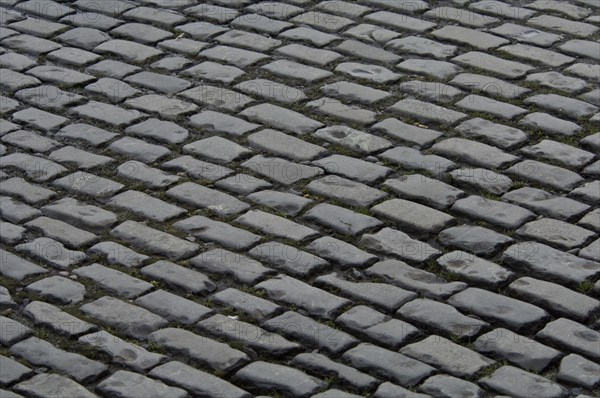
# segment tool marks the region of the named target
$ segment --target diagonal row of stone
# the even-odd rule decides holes
[[[284,0],[280,2],[241,0],[0,0],[0,312],[0,395],[10,397],[83,396],[246,397],[262,394],[296,397],[485,397],[497,394],[527,398],[594,397],[600,387],[600,159],[600,66],[600,4],[595,0],[508,2],[496,1]]]

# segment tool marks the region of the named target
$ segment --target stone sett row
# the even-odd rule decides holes
[[[596,0],[553,1],[283,0],[279,2],[242,0],[0,0],[0,397],[9,397],[270,397],[477,398],[587,398],[600,395],[600,88],[600,3]]]

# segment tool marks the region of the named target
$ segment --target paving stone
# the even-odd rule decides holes
[[[184,32],[190,35],[193,39],[200,40],[204,40],[217,35],[224,32],[228,30],[228,28],[207,22],[194,22],[183,25],[179,25],[174,29],[179,32]]]
[[[317,100],[306,103],[305,106],[314,112],[335,118],[347,123],[354,123],[362,125],[368,125],[374,123],[376,120],[376,115],[374,112],[352,105],[346,105],[335,99],[324,97]]]
[[[141,269],[141,273],[147,277],[161,281],[172,287],[196,294],[207,294],[216,289],[215,284],[205,275],[188,268],[166,261],[160,260]]]
[[[564,69],[565,72],[584,78],[592,80],[596,80],[596,81],[600,79],[600,65],[581,63],[576,63]]]
[[[62,350],[43,340],[35,338],[31,338],[13,345],[10,349],[11,354],[17,355],[26,359],[29,363],[39,366],[47,366],[56,369],[69,375],[79,382],[85,382],[94,380],[106,372],[107,367],[99,362],[91,360],[81,355]]]
[[[240,93],[219,87],[203,84],[180,93],[180,95],[200,105],[203,105],[230,111],[238,111],[253,101],[253,99]]]
[[[449,83],[460,87],[466,89],[480,92],[493,97],[500,97],[510,99],[514,99],[519,97],[526,93],[530,92],[532,90],[492,77],[483,75],[468,73],[461,73],[453,78]]]
[[[268,332],[257,326],[247,323],[239,321],[223,315],[218,314],[210,317],[199,322],[197,326],[201,331],[227,339],[240,342],[255,350],[269,355],[278,356],[286,355],[298,350],[302,347],[299,344],[291,342],[284,338],[276,334]]]
[[[400,36],[400,34],[394,31],[386,29],[382,27],[374,25],[368,24],[363,23],[350,28],[344,32],[345,35],[357,38],[366,42],[383,44],[387,42]]]
[[[23,324],[10,318],[0,316],[0,324],[2,327],[2,333],[0,333],[0,343],[4,346],[9,346],[30,336],[32,332],[30,328]],[[7,252],[3,252],[2,255],[3,255]]]
[[[313,131],[318,128],[323,127],[322,123],[313,120],[293,111],[270,104],[261,104],[246,109],[239,114],[254,121],[269,125],[273,127],[294,133],[298,135],[302,135]]]
[[[28,317],[32,319],[35,325],[42,325],[52,329],[59,334],[65,335],[69,337],[73,337],[96,330],[96,326],[87,322],[81,320],[71,315],[48,303],[37,301],[33,301],[24,308],[23,313]]]
[[[321,167],[327,172],[331,174],[338,174],[351,179],[364,183],[372,183],[385,177],[390,172],[389,168],[347,156],[335,154],[312,162],[312,163]]]
[[[401,261],[393,260],[387,260],[376,263],[365,271],[367,274],[373,276],[380,277],[388,282],[409,290],[414,290],[428,297],[439,298],[446,298],[466,288],[467,284],[460,282],[447,282],[443,279],[431,273],[412,267]],[[416,251],[414,245],[411,251]],[[436,250],[430,247],[430,251]],[[424,242],[420,245],[426,245]]]
[[[416,393],[396,385],[389,382],[386,382],[381,384],[375,392],[373,396],[375,398],[429,398],[430,396],[428,395]]]
[[[149,374],[170,384],[174,384],[183,388],[198,396],[212,396],[216,398],[249,398],[250,396],[247,392],[227,382],[220,378],[196,369],[180,362],[173,361],[154,368]]]
[[[250,250],[249,254],[257,259],[270,264],[291,274],[299,276],[307,276],[313,273],[317,270],[328,268],[328,262],[319,257],[304,251],[299,250],[291,246],[275,242],[268,242],[257,246]]]
[[[461,169],[454,170],[449,173],[452,178],[452,181],[459,186],[475,189],[479,191],[484,191],[499,195],[509,190],[513,185],[513,181],[509,178],[503,175],[490,170],[479,168],[463,168]]]
[[[41,81],[34,77],[23,74],[13,71],[9,69],[2,68],[0,71],[4,77],[2,82],[0,86],[3,90],[12,91],[16,91],[30,87],[39,85]]]
[[[67,377],[56,374],[41,373],[28,380],[22,382],[13,387],[16,391],[21,392],[35,398],[49,397],[76,396],[83,398],[94,398],[97,396],[90,392],[84,387]],[[20,398],[20,395],[15,394],[13,395],[7,395],[7,398]]]
[[[103,57],[88,51],[77,48],[69,47],[64,47],[57,50],[47,54],[47,59],[59,63],[66,64],[72,66],[82,67],[86,65],[97,61]]]
[[[127,335],[139,339],[145,339],[149,334],[158,329],[167,325],[168,322],[163,318],[144,309],[111,297],[106,296],[84,305],[80,307],[81,311],[107,325],[113,327]]]
[[[397,256],[404,260],[417,262],[426,261],[439,253],[439,251],[428,244],[414,239],[403,232],[386,227],[374,234],[364,234],[361,241],[367,248],[374,251]]]
[[[185,9],[185,13],[196,17],[210,20],[216,22],[222,23],[229,22],[235,18],[239,13],[234,9],[215,5],[205,4],[196,6]],[[192,5],[194,3],[188,2]]]
[[[513,239],[489,229],[477,226],[472,226],[462,225],[449,228],[442,231],[438,234],[438,239],[442,245],[466,251],[477,255],[490,257],[513,241]]]
[[[148,119],[144,121],[129,127],[125,131],[126,133],[144,138],[149,138],[169,144],[174,144],[181,143],[187,139],[188,135],[188,130],[179,126],[173,122],[163,121],[156,119]]]
[[[591,243],[587,246],[579,251],[578,256],[586,258],[597,262],[600,261],[600,254],[599,250],[600,248],[600,239],[597,239]]]
[[[184,329],[170,328],[165,328],[152,333],[147,337],[150,341],[160,344],[170,350],[185,356],[197,362],[214,370],[228,371],[249,362],[249,357],[241,351],[231,348],[226,344],[193,333]]]
[[[405,72],[428,75],[440,80],[446,80],[463,70],[461,68],[448,62],[424,59],[409,59],[402,62],[395,67]]]
[[[56,111],[83,101],[83,97],[71,92],[64,91],[54,86],[48,85],[42,85],[37,87],[18,91],[15,96],[21,100],[37,107]]]
[[[528,303],[477,288],[469,288],[449,298],[448,303],[466,312],[472,313],[485,320],[501,323],[515,330],[530,330],[539,328],[544,322],[548,320],[548,314],[540,308]]]
[[[502,263],[522,269],[524,268],[533,276],[538,276],[546,280],[577,284],[587,279],[591,279],[600,272],[600,264],[596,262],[580,258],[572,254],[561,251],[540,243],[532,242],[522,242],[514,245],[505,250],[501,258]]]
[[[159,231],[133,221],[125,221],[111,231],[111,235],[128,242],[135,247],[153,254],[163,255],[170,259],[175,260],[191,256],[198,248],[198,245],[186,241],[161,231]]]
[[[2,374],[0,377],[0,385],[5,386],[12,384],[26,378],[32,374],[32,370],[18,362],[8,357],[4,356],[0,356],[0,364],[2,368]]]
[[[244,314],[260,322],[262,322],[280,312],[280,307],[272,302],[238,290],[233,288],[228,288],[215,294],[211,297],[215,302],[224,306],[231,307]]]
[[[128,137],[124,137],[116,141],[115,141],[109,145],[108,149],[122,156],[135,159],[145,163],[153,163],[162,158],[167,156],[172,152],[168,149],[158,145],[151,144],[139,139]]]
[[[7,39],[2,40],[2,44],[6,47],[21,51],[25,53],[37,56],[49,53],[62,47],[60,44],[51,41],[26,34],[21,34],[5,38]]]
[[[576,247],[580,247],[593,238],[595,234],[580,227],[561,221],[548,218],[544,218],[527,223],[515,232],[526,239],[533,239],[564,250],[570,250]]]
[[[117,171],[117,176],[133,181],[141,183],[152,189],[158,189],[167,187],[175,183],[180,180],[179,176],[169,174],[161,170],[150,167],[145,164],[135,160],[130,160],[118,166]]]
[[[163,52],[152,47],[130,41],[117,39],[118,40],[111,40],[103,43],[94,48],[94,52],[111,55],[122,58],[128,62],[139,63],[145,62],[162,54]]]
[[[367,15],[362,19],[367,22],[389,26],[392,28],[398,29],[402,31],[406,30],[411,32],[422,33],[436,26],[436,24],[431,22],[425,21],[420,18],[415,18],[386,11],[380,11]]]
[[[188,182],[179,185],[167,191],[168,196],[188,205],[198,208],[206,208],[219,215],[224,215],[238,213],[248,209],[249,205],[225,193],[193,183]]]
[[[527,112],[527,110],[518,106],[477,95],[469,95],[456,103],[455,106],[472,112],[487,113],[500,118],[509,120],[514,118]]]
[[[597,202],[600,198],[600,181],[595,180],[588,183],[586,183],[575,189],[571,191],[570,196],[580,199],[587,202],[593,203]]]
[[[273,364],[261,361],[257,361],[250,364],[238,371],[234,376],[234,380],[244,385],[248,385],[252,390],[259,392],[281,391],[291,396],[298,397],[308,397],[315,393],[321,388],[325,386],[325,383],[314,377],[306,375],[305,373],[296,369],[281,365]]]
[[[345,384],[349,385],[358,390],[370,389],[376,384],[376,379],[367,374],[360,372],[353,368],[343,364],[333,361],[324,355],[317,353],[303,353],[296,356],[290,363],[292,366],[299,367],[310,373],[323,376],[333,377],[337,380]],[[339,396],[339,393],[334,396]]]
[[[165,359],[163,355],[152,353],[137,345],[130,343],[115,336],[105,331],[100,331],[80,337],[78,340],[79,343],[90,345],[98,350],[111,356],[113,362],[119,364],[127,366],[127,367],[140,372],[146,371],[155,366]]]
[[[185,209],[168,203],[142,192],[130,190],[117,195],[110,199],[107,203],[107,205],[116,207],[139,215],[144,218],[159,222],[164,222],[170,219],[178,217],[188,212]]]
[[[564,316],[576,319],[584,322],[589,316],[600,308],[600,302],[592,298],[576,292],[557,284],[539,280],[527,277],[523,277],[512,282],[509,288],[514,295],[535,304],[548,309],[551,312],[555,313],[560,316]]]
[[[276,130],[266,129],[248,136],[248,141],[249,145],[260,150],[270,152],[275,155],[285,157],[296,161],[311,160],[319,156],[327,153],[326,149],[285,134]]]
[[[356,235],[365,230],[379,226],[383,223],[372,217],[357,213],[341,207],[328,204],[319,204],[304,214],[303,218],[309,221],[312,221],[334,230],[339,233],[347,235]]]
[[[503,366],[491,375],[480,380],[481,384],[486,387],[502,393],[508,394],[512,397],[519,398],[523,398],[527,397],[532,398],[559,398],[566,395],[566,390],[559,385],[541,376],[527,372],[512,366]]]
[[[452,337],[464,338],[466,337],[470,338],[478,335],[480,331],[488,326],[487,323],[472,317],[467,317],[451,306],[428,299],[416,299],[406,304],[399,309],[397,314],[408,320],[418,326],[424,327],[438,331],[447,336]]]
[[[557,72],[546,72],[544,73],[538,73],[529,75],[526,80],[553,89],[564,91],[571,93],[583,90],[588,85],[584,80],[563,75]]]
[[[186,325],[190,325],[197,322],[208,314],[212,312],[212,310],[199,304],[163,290],[157,290],[136,299],[135,304],[145,308],[159,315],[172,322],[177,322]]]
[[[137,373],[121,370],[119,370],[104,380],[96,386],[96,390],[107,395],[127,397],[132,397],[138,394],[142,394],[152,396],[152,395],[171,398],[182,398],[188,395],[186,391],[182,389],[174,387],[170,387],[160,382]]]
[[[125,101],[125,105],[134,108],[147,112],[158,113],[162,118],[169,119],[176,119],[183,115],[196,111],[199,108],[194,104],[176,99],[154,94],[150,94],[139,97],[131,98]],[[146,116],[143,112],[142,115]]]
[[[552,51],[534,46],[521,44],[516,44],[499,48],[499,50],[512,56],[525,59],[554,67],[558,67],[572,62],[574,58]]]
[[[455,377],[443,375],[436,375],[429,378],[420,386],[419,391],[425,392],[433,396],[458,397],[456,396],[472,397],[476,398],[484,396],[485,392],[475,384]]]
[[[311,346],[317,346],[322,352],[329,353],[338,354],[357,344],[358,340],[345,332],[330,326],[324,323],[320,323],[309,317],[302,315],[295,311],[288,311],[281,315],[267,321],[262,325],[265,329],[277,332],[291,339],[300,341]]]
[[[372,283],[368,282],[360,283],[356,283],[344,280],[334,273],[315,278],[315,283],[337,289],[344,294],[354,299],[365,301],[387,312],[392,312],[396,310],[405,303],[417,297],[415,293],[407,291],[398,287],[380,283]],[[408,333],[410,328],[404,328],[402,334]]]
[[[373,373],[390,380],[410,387],[415,385],[434,372],[434,368],[424,363],[393,351],[387,350],[368,343],[361,343],[356,347],[346,352],[342,357],[344,361],[361,370]]]
[[[113,158],[84,151],[72,146],[66,146],[51,153],[48,157],[52,160],[63,164],[72,165],[80,169],[87,170],[106,166],[114,161]]]
[[[554,94],[542,94],[530,97],[525,100],[525,103],[533,104],[541,108],[552,112],[556,112],[565,116],[576,119],[588,116],[598,111],[599,108],[586,102]]]
[[[264,3],[252,4],[245,8],[246,10],[272,18],[285,20],[303,12],[302,8],[289,4],[277,2],[262,2]]]
[[[473,218],[484,220],[492,224],[501,226],[510,229],[514,229],[530,219],[534,218],[534,214],[528,210],[509,204],[498,201],[477,196],[471,196],[459,200],[452,206],[452,210]]]
[[[512,149],[522,144],[527,141],[528,136],[521,130],[511,127],[491,122],[481,118],[475,118],[466,121],[454,128],[467,138],[474,139],[483,139],[488,142],[503,149]],[[483,100],[488,103],[489,107],[503,103],[492,103],[490,99],[486,98]],[[469,96],[467,102],[473,97]],[[479,97],[483,99],[485,97]]]
[[[509,79],[515,79],[521,77],[534,69],[534,68],[528,65],[506,60],[485,53],[474,51],[472,51],[453,58],[452,61],[463,65],[485,70]]]
[[[232,66],[223,65],[215,62],[206,61],[202,63],[185,70],[182,73],[183,76],[191,77],[197,79],[204,79],[229,84],[246,73],[242,70]]]
[[[494,361],[488,358],[439,336],[431,336],[419,342],[408,345],[401,349],[399,353],[409,356],[413,358],[422,360],[447,372],[458,377],[468,377],[477,373],[486,367],[492,365]]]
[[[464,95],[462,91],[446,84],[434,82],[425,82],[417,80],[405,82],[399,85],[399,87],[402,92],[408,93],[418,98],[422,98],[434,102],[445,103],[453,101],[456,97]]]
[[[118,61],[112,60],[104,60],[87,68],[86,71],[96,74],[104,76],[110,78],[118,79],[122,79],[128,75],[137,72],[141,70],[141,68]]]
[[[29,204],[38,204],[46,201],[56,195],[54,191],[29,183],[22,178],[14,177],[0,182],[0,193],[4,195],[15,196]]]
[[[214,181],[227,176],[233,173],[233,170],[223,166],[199,160],[190,156],[181,156],[163,164],[162,167],[168,170],[172,170],[185,173],[191,177],[206,181]],[[213,211],[220,211],[220,208],[216,207]],[[196,201],[190,200],[189,202],[193,204]]]
[[[79,229],[61,221],[45,217],[39,217],[25,224],[25,227],[32,229],[41,231],[46,236],[59,241],[71,248],[77,248],[88,245],[95,242],[98,238],[95,234]]]
[[[591,12],[590,10],[576,5],[570,4],[564,4],[558,1],[548,0],[538,0],[528,5],[528,7],[538,10],[549,11],[555,11],[559,13],[564,14],[574,19],[582,19],[588,16]]]
[[[368,153],[378,152],[382,150],[387,149],[392,146],[392,143],[386,139],[344,126],[338,125],[340,126],[331,126],[316,131],[313,135],[328,142],[346,147],[352,150]]]
[[[209,44],[185,38],[175,38],[177,39],[166,40],[159,43],[158,47],[162,49],[184,54],[190,56],[194,56],[197,54]],[[190,65],[186,63],[177,68],[181,69]]]
[[[145,114],[135,110],[127,110],[115,106],[94,101],[91,101],[86,104],[72,109],[73,113],[81,117],[89,118],[96,121],[107,123],[116,127],[129,125],[145,116]]]
[[[64,167],[52,161],[40,157],[29,155],[25,153],[14,152],[9,155],[0,157],[0,167],[9,169],[14,168],[18,169],[25,173],[28,177],[37,182],[42,182],[50,180],[67,171]],[[32,133],[19,137],[12,136],[13,132],[2,137],[3,142],[12,143],[23,138],[23,142],[34,141],[37,135]],[[38,142],[40,146],[50,146],[49,151],[53,148],[56,141],[50,140],[46,141],[40,135]],[[20,133],[20,130],[15,133]],[[24,131],[22,133],[28,133]]]
[[[2,142],[40,153],[48,152],[61,146],[59,142],[26,130],[19,130],[8,133],[2,137]],[[31,158],[31,161],[44,162],[43,159],[19,153],[15,153],[2,157],[4,165],[19,164],[20,162],[27,163],[28,158]],[[63,171],[59,166],[48,161],[44,161],[48,164],[42,165],[40,166],[44,169],[53,168],[56,170],[43,172],[37,172],[40,178],[46,175],[53,176]]]
[[[600,233],[600,209],[596,209],[588,213],[577,222],[577,224],[584,227],[595,231]],[[583,207],[587,209],[587,205],[579,204]],[[0,204],[2,204],[2,199],[0,196]],[[0,211],[0,215],[4,216]]]
[[[487,33],[472,29],[459,26],[447,25],[430,33],[438,39],[446,40],[462,44],[467,44],[479,50],[488,50],[509,43],[506,39]],[[454,46],[436,44],[447,51],[439,55],[444,55],[443,58],[446,58],[455,54],[456,47]],[[427,43],[426,52],[430,44],[433,46],[435,42],[429,43],[422,39],[415,38],[414,40],[418,42]]]
[[[557,377],[560,381],[581,386],[590,390],[596,387],[600,381],[598,374],[600,370],[600,365],[595,363],[575,354],[570,354],[564,358],[561,362]]]
[[[34,108],[28,108],[23,110],[13,113],[12,117],[13,121],[24,123],[24,124],[47,132],[56,131],[66,123],[69,119]]]
[[[374,206],[371,210],[376,214],[390,219],[395,222],[398,227],[418,232],[420,234],[428,234],[438,232],[454,222],[454,218],[441,212],[426,206],[402,199],[393,199]]]
[[[324,66],[339,59],[343,56],[336,52],[328,50],[317,49],[298,44],[291,44],[278,48],[275,52],[278,54],[297,59],[304,62],[321,66]],[[333,49],[344,52],[344,49],[339,47]]]
[[[61,178],[54,181],[54,185],[60,188],[79,194],[88,195],[94,197],[106,197],[111,196],[121,190],[124,186],[117,182],[82,171],[79,171]]]
[[[581,324],[565,318],[560,318],[547,324],[546,327],[536,334],[536,338],[547,341],[554,345],[566,348],[570,351],[574,351],[597,361],[600,355],[597,348],[599,339],[598,332],[588,328]]]
[[[338,39],[338,36],[327,33],[305,26],[295,28],[284,31],[278,35],[279,37],[286,38],[293,40],[309,42],[316,46],[321,47],[333,41]]]
[[[75,226],[87,229],[96,232],[101,232],[114,224],[117,220],[116,216],[112,213],[101,208],[83,203],[71,198],[63,198],[43,207],[42,210],[45,215],[55,218],[64,220]]]
[[[259,125],[252,123],[221,113],[210,111],[204,111],[191,117],[190,122],[192,126],[211,132],[223,133],[236,136],[240,136],[259,127]]]
[[[502,168],[516,162],[518,158],[489,145],[461,138],[451,138],[438,142],[431,148],[434,153],[445,156],[458,158],[474,165],[493,168]]]
[[[529,19],[527,23],[533,26],[561,32],[566,34],[584,38],[594,34],[598,29],[598,28],[590,24],[572,21],[567,19],[557,17],[550,15],[541,15]]]
[[[26,253],[33,257],[37,258],[48,263],[56,268],[63,269],[67,269],[72,265],[77,264],[83,261],[87,258],[85,254],[79,251],[71,250],[64,247],[62,243],[52,239],[42,237],[32,240],[32,241],[15,246],[15,250]]]
[[[418,120],[424,123],[430,123],[442,125],[452,125],[466,118],[466,114],[426,102],[421,101],[414,99],[407,98],[399,101],[389,108],[392,112],[401,116],[410,117]]]
[[[385,134],[389,137],[421,147],[427,147],[443,134],[437,131],[420,127],[405,123],[395,118],[388,118],[372,126],[371,129],[375,132],[381,132]],[[393,149],[389,151],[395,151]]]
[[[290,305],[294,305],[306,311],[311,314],[319,317],[330,318],[345,305],[349,304],[349,301],[333,295],[322,290],[308,285],[296,279],[283,275],[279,275],[271,279],[254,286],[258,289],[264,289],[268,297],[272,298]],[[318,296],[319,300],[313,300]]]
[[[73,273],[78,276],[90,279],[104,289],[119,296],[132,299],[145,293],[153,288],[152,284],[131,276],[120,271],[116,270],[97,264],[92,265],[76,269]]]
[[[193,216],[193,217],[177,222],[173,226],[184,231],[193,236],[205,241],[212,242],[216,242],[226,247],[238,250],[247,248],[257,243],[262,238],[248,231],[234,227],[226,223],[211,220],[208,218],[200,216]]]
[[[259,192],[253,193],[247,196],[248,199],[254,202],[264,206],[270,207],[276,210],[284,213],[288,215],[294,216],[301,212],[303,208],[312,202],[312,200],[296,195],[289,193],[268,190],[264,190]]]
[[[242,195],[247,195],[259,190],[271,188],[272,184],[263,180],[247,174],[241,173],[218,181],[214,187]]]
[[[529,338],[522,336],[504,328],[498,328],[480,336],[474,343],[474,349],[481,353],[495,358],[507,360],[526,369],[538,372],[545,370],[549,365],[561,356],[561,352],[553,348],[549,347]]]
[[[92,146],[99,146],[111,140],[118,135],[91,125],[76,123],[78,124],[71,124],[64,127],[55,134],[54,137],[59,138],[65,138],[80,142],[82,141]]]
[[[391,48],[400,53],[406,52],[422,56],[431,56],[440,59],[445,59],[454,55],[457,49],[455,46],[442,44],[434,41],[416,36],[408,36],[402,38],[391,40],[386,43],[386,47]]]
[[[61,276],[51,276],[28,285],[26,289],[35,294],[56,302],[60,304],[74,304],[83,301],[86,290],[82,284]]]
[[[456,22],[459,24],[477,28],[481,28],[500,21],[499,19],[469,11],[451,7],[438,7],[424,13],[424,16],[435,19],[439,19]]]
[[[245,81],[234,86],[234,88],[250,95],[254,95],[269,100],[273,100],[288,104],[295,103],[303,100],[307,98],[303,91],[274,81],[263,79],[254,79]]]
[[[518,178],[528,181],[532,181],[547,185],[559,191],[571,190],[584,180],[576,173],[566,169],[533,160],[525,160],[507,169],[506,173],[513,175]]]
[[[7,244],[12,245],[20,241],[25,233],[25,228],[18,226],[8,222],[4,222],[3,225],[4,229],[0,231],[0,240]]]
[[[102,78],[97,81],[87,86],[85,89],[105,96],[113,103],[118,103],[128,98],[136,95],[140,93],[140,91],[122,81],[111,78]]]
[[[574,55],[599,60],[600,58],[597,53],[599,48],[597,43],[591,41],[579,40],[570,40],[563,44],[559,47],[562,51]]]
[[[368,64],[351,62],[345,62],[337,65],[335,69],[336,72],[340,72],[353,78],[368,81],[375,83],[382,84],[390,83],[398,80],[402,75],[395,73],[388,69],[380,66]]]

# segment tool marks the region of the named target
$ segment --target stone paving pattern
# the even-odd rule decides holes
[[[502,397],[531,398],[600,397],[600,1],[360,0],[356,1],[282,0],[278,2],[237,0],[0,0],[0,241],[0,397],[94,397],[151,398],[182,397],[457,398]]]

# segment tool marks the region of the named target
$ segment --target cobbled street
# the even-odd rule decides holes
[[[309,398],[600,398],[600,0],[360,0],[356,1],[282,0],[0,0],[0,398]]]

